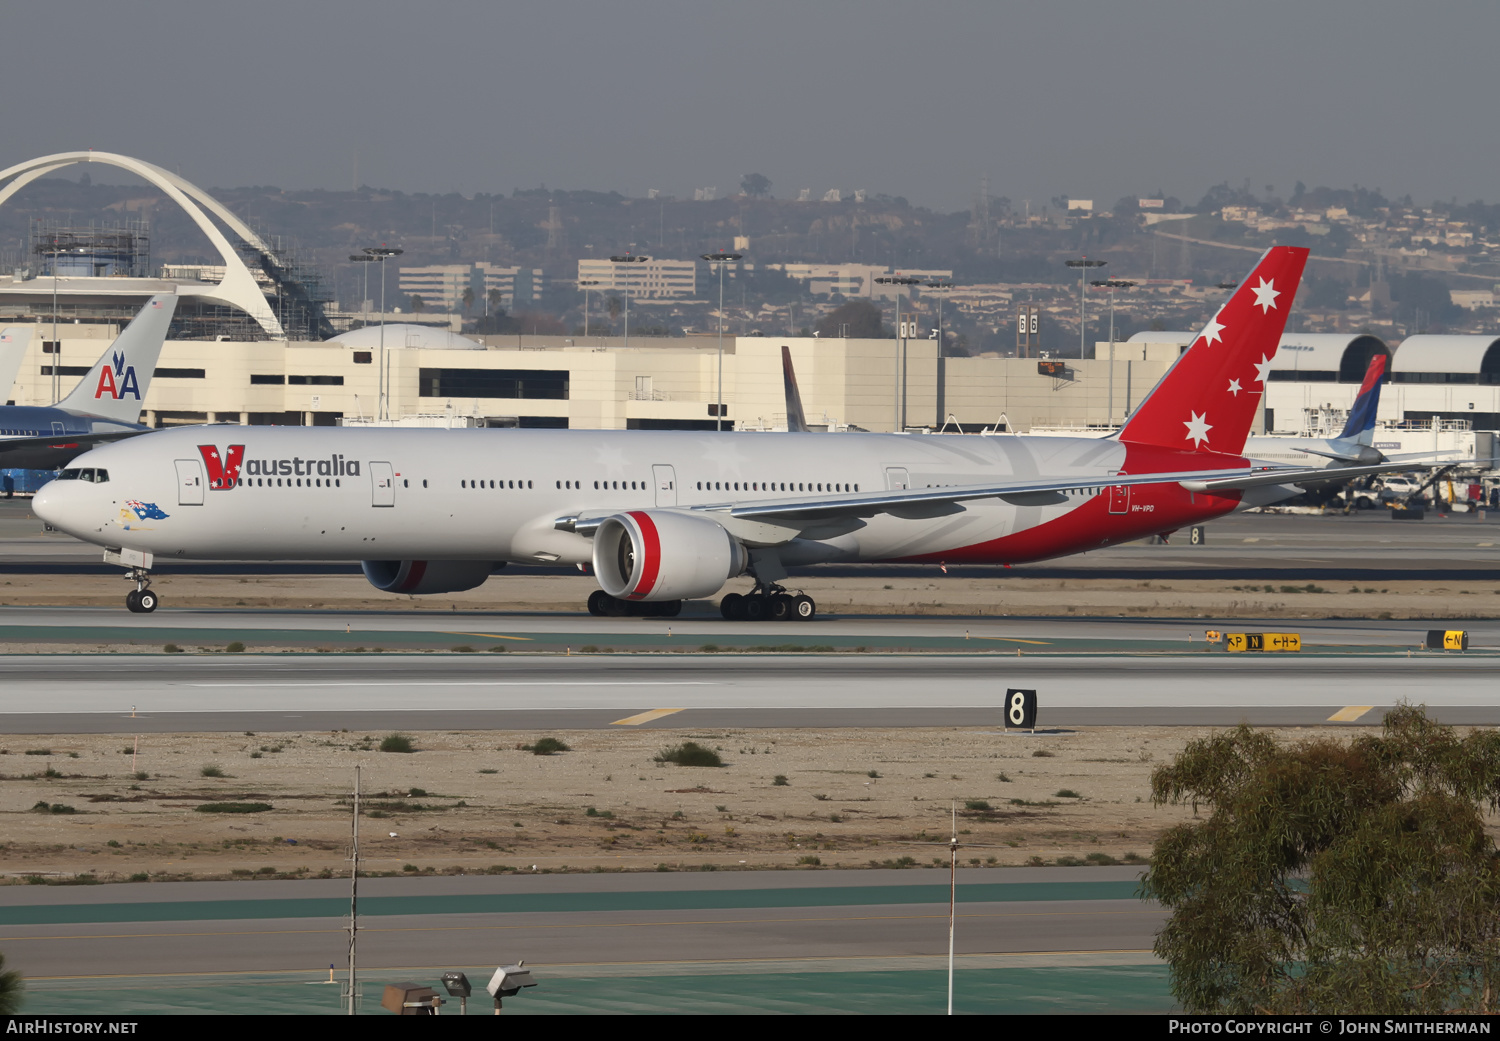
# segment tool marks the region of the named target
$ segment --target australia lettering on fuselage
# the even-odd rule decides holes
[[[101,370],[94,395],[95,399],[102,399],[106,393],[114,400],[121,400],[128,394],[138,401],[142,398],[134,365],[125,365],[125,355],[115,351],[112,355],[112,365],[106,365]]]
[[[198,445],[207,472],[209,487],[214,490],[226,490],[234,487],[239,480],[242,472],[246,476],[315,476],[336,477],[360,475],[360,463],[338,454],[322,459],[294,457],[290,459],[244,459],[245,445],[229,445],[222,458],[216,445]]]

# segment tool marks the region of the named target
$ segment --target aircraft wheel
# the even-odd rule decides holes
[[[721,601],[720,608],[722,617],[727,620],[737,621],[745,618],[744,596],[736,593],[729,593]]]
[[[767,613],[767,618],[773,621],[790,621],[793,617],[793,598],[783,593],[778,593],[769,598]]]
[[[816,614],[816,607],[814,599],[805,595],[797,595],[793,600],[792,613],[796,621],[812,621]]]
[[[765,620],[768,615],[768,605],[766,597],[759,595],[751,595],[744,598],[743,604],[744,620],[756,622]]]
[[[591,616],[603,616],[607,613],[606,609],[610,596],[602,590],[596,590],[588,596],[587,607]]]
[[[663,601],[656,605],[655,615],[658,617],[677,617],[681,613],[683,602],[682,600]]]
[[[143,613],[149,613],[154,612],[159,603],[157,595],[150,589],[139,591],[137,598],[138,610]]]
[[[140,590],[132,590],[127,594],[126,601],[126,605],[128,610],[133,613],[139,613],[141,609],[139,601]]]

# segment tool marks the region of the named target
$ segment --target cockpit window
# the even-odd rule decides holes
[[[94,479],[95,483],[105,483],[109,481],[108,471],[104,469],[96,469],[94,472]]]
[[[61,471],[55,480],[79,480],[81,471],[77,468],[69,468]]]

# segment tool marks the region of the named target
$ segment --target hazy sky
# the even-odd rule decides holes
[[[1108,204],[1124,194],[1164,190],[1191,202],[1220,180],[1289,194],[1294,183],[1375,186],[1392,196],[1500,200],[1494,52],[1500,37],[1500,4],[1480,2],[1138,0],[1132,3],[785,2],[781,0],[494,3],[475,0],[366,0],[107,3],[83,2],[6,6],[1,167],[50,152],[86,148],[124,152],[168,167],[205,186],[349,187],[356,171],[361,182],[411,191],[503,192],[537,186],[683,194],[711,185],[728,195],[747,171],[769,175],[773,194],[863,188],[943,209],[967,208],[983,173],[993,194],[1040,204],[1060,193]]]

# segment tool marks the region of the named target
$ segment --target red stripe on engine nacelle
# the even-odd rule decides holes
[[[427,561],[411,561],[407,575],[397,591],[401,593],[409,593],[420,584],[424,576],[427,565]]]
[[[632,591],[628,595],[628,599],[641,599],[647,596],[655,585],[659,574],[661,558],[660,538],[656,527],[650,517],[644,512],[632,512],[628,514],[636,523],[640,530],[642,537],[641,577]]]

